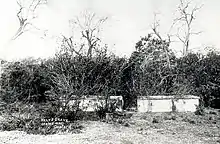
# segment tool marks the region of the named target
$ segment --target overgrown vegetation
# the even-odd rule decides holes
[[[124,109],[129,108],[136,105],[136,100],[137,96],[160,95],[186,95],[190,94],[200,96],[201,101],[196,112],[199,116],[204,114],[204,107],[210,107],[219,108],[220,96],[220,55],[215,52],[211,52],[206,55],[194,53],[188,53],[189,44],[189,35],[185,42],[187,51],[183,57],[178,58],[170,48],[171,41],[162,38],[157,31],[157,25],[154,25],[153,30],[154,34],[150,34],[142,38],[136,43],[135,50],[129,58],[124,58],[118,57],[113,54],[109,54],[107,45],[102,46],[100,38],[97,35],[101,24],[105,22],[108,18],[102,18],[93,26],[91,25],[95,15],[89,13],[85,18],[85,26],[81,26],[82,30],[82,36],[87,44],[74,44],[73,37],[67,38],[64,35],[60,50],[54,57],[45,60],[25,59],[21,61],[7,62],[2,63],[2,72],[0,82],[0,99],[2,112],[8,115],[12,118],[3,125],[2,129],[9,130],[27,127],[26,123],[30,124],[31,129],[39,128],[39,121],[42,119],[56,119],[54,118],[66,119],[71,122],[81,118],[79,114],[86,108],[80,106],[81,99],[91,95],[102,96],[107,102],[102,106],[97,106],[96,113],[100,119],[103,119],[107,113],[113,113],[116,108],[107,101],[110,95],[122,95],[124,100]],[[158,119],[154,118],[153,123],[159,123]],[[83,22],[78,21],[79,26]],[[182,11],[187,7],[183,7]]]
[[[106,99],[111,95],[123,95],[125,102],[125,108],[133,105],[137,95],[179,95],[192,94],[200,96],[202,105],[206,107],[218,107],[220,84],[219,78],[220,72],[220,55],[213,52],[205,56],[191,53],[184,57],[177,58],[169,48],[169,43],[165,41],[158,39],[152,35],[148,35],[148,37],[143,38],[136,44],[136,50],[129,59],[117,57],[113,55],[108,55],[106,49],[97,52],[91,57],[75,55],[68,49],[63,49],[53,58],[46,60],[40,60],[26,59],[22,61],[14,62],[5,62],[1,79],[1,101],[5,103],[4,110],[10,113],[17,113],[18,120],[22,120],[21,115],[27,115],[34,112],[31,119],[34,121],[38,118],[64,118],[73,121],[77,119],[77,113],[83,110],[80,106],[80,99],[87,95],[98,95],[102,96]],[[101,119],[104,117],[106,112],[110,112],[110,108],[106,106],[98,109],[97,113]],[[202,108],[198,106],[198,114],[202,115]],[[73,99],[75,104],[69,104]]]

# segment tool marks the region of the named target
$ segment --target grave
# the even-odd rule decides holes
[[[94,110],[98,107],[96,106],[104,106],[106,102],[106,100],[104,96],[85,96],[81,98],[82,99],[76,100],[72,99],[69,103],[69,105],[70,107],[76,104],[77,100],[79,103],[79,108],[83,110],[84,111],[91,112],[96,111]],[[118,111],[122,111],[124,102],[122,96],[109,96],[108,102],[112,102],[116,104],[117,108],[116,110]]]
[[[168,96],[164,96],[160,95],[158,96],[139,96],[137,99],[137,108],[138,112],[170,112],[174,111],[179,112],[195,112],[196,110],[196,106],[200,105],[199,104],[199,97],[191,95],[177,96],[179,95]]]

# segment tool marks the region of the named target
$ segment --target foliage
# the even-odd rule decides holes
[[[20,129],[23,127],[24,123],[23,123],[17,119],[11,119],[13,118],[9,119],[8,119],[2,122],[1,123],[0,129],[4,131],[10,131]]]
[[[1,76],[1,95],[3,100],[9,103],[12,103],[16,101],[40,102],[45,101],[46,97],[45,98],[44,92],[49,88],[46,82],[46,80],[43,66],[40,60],[39,61],[30,59],[29,59],[24,60],[19,62],[15,62],[7,63],[7,65],[3,68],[3,72]]]
[[[99,118],[102,119],[106,118],[106,113],[115,113],[117,108],[117,104],[116,101],[114,101],[106,100],[106,102],[101,104],[102,105],[97,105],[95,111]]]
[[[216,103],[219,98],[220,100],[219,90],[220,92],[220,76],[219,78],[220,70],[220,64],[219,66],[220,59],[220,55],[217,54],[213,52],[211,52],[205,57],[203,59],[200,64],[200,71],[196,72],[198,73],[198,77],[196,77],[196,90],[197,94],[201,95],[201,99],[205,106],[212,106],[217,108],[219,107],[217,103]]]
[[[129,60],[130,68],[129,74],[131,79],[126,82],[130,83],[129,88],[133,95],[191,95],[191,94],[200,96],[200,101],[205,107],[210,106],[217,108],[220,100],[219,95],[219,81],[220,67],[219,63],[220,57],[216,52],[212,52],[205,56],[197,53],[188,53],[185,57],[176,58],[175,56],[169,48],[169,43],[164,40],[158,39],[152,36],[151,34],[146,37],[142,38],[136,45],[136,51],[133,52]]]
[[[202,105],[200,105],[196,107],[196,109],[195,114],[198,115],[205,115],[205,109],[204,111],[205,107]]]
[[[17,118],[19,122],[24,123],[23,116],[34,113],[33,117],[29,118],[31,125],[37,124],[40,118],[64,118],[70,121],[75,121],[83,109],[80,105],[80,99],[90,95],[101,95],[107,100],[110,95],[122,95],[125,102],[125,108],[135,106],[136,97],[139,95],[181,95],[192,94],[200,96],[201,104],[198,108],[197,113],[202,114],[203,106],[207,106],[218,107],[219,94],[220,88],[220,55],[214,52],[212,52],[205,56],[199,54],[191,53],[183,57],[177,58],[169,48],[169,41],[156,38],[151,34],[137,42],[135,50],[129,59],[118,57],[114,55],[109,55],[106,48],[96,49],[92,57],[77,55],[70,49],[64,47],[52,58],[45,60],[26,59],[21,61],[13,62],[5,62],[1,79],[1,100],[7,105],[2,109],[12,114],[17,113]],[[102,106],[97,107],[96,112],[100,118],[104,118],[107,112],[114,112],[114,106],[107,102]],[[13,129],[18,126],[14,121],[15,125],[10,126],[5,129]]]
[[[173,61],[175,57],[170,49],[169,51],[169,42],[156,38],[151,35],[146,36],[148,37],[141,38],[141,39],[136,45],[136,50],[131,57],[131,61],[135,62],[134,63],[132,71],[135,71],[133,72],[134,82],[134,88],[137,94],[140,95],[153,95],[170,93],[170,89],[172,86],[173,81],[172,66],[174,65]]]

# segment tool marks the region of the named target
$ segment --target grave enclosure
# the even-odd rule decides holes
[[[174,111],[179,112],[195,112],[196,110],[196,108],[199,104],[199,97],[191,95],[187,95],[181,96],[176,95],[174,96],[139,96],[137,100],[137,111],[140,112],[170,112]]]
[[[159,95],[157,96],[141,96],[137,97],[137,107],[135,108],[137,112],[170,112],[174,111],[179,112],[195,112],[196,108],[199,104],[199,97],[191,95],[186,95],[180,96],[176,95],[168,96]],[[79,99],[80,103],[79,107],[85,111],[89,112],[96,111],[94,110],[99,106],[104,106],[104,105],[106,101],[103,97],[94,96],[90,96],[88,97],[84,97],[84,98],[80,100]],[[113,101],[117,102],[118,111],[122,111],[123,106],[124,102],[122,96],[110,96],[108,101]],[[77,102],[75,100],[71,100],[69,104],[70,106],[75,104],[73,103]]]
[[[98,105],[99,106],[104,106],[106,102],[106,100],[105,97],[101,96],[86,96],[88,97],[84,97],[79,100],[78,99],[79,104],[79,108],[83,110],[83,111],[90,112],[94,112]],[[112,102],[116,104],[117,106],[117,111],[122,111],[123,106],[124,102],[122,96],[110,96],[108,100],[107,100],[108,102]],[[70,101],[69,104],[70,107],[74,105],[75,105],[76,101],[76,99],[75,101],[74,99]]]

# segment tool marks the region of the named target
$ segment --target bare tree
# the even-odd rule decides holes
[[[178,10],[179,16],[175,19],[174,20],[173,26],[177,24],[179,25],[177,29],[177,33],[176,35],[179,40],[183,43],[183,56],[187,55],[189,50],[190,39],[192,35],[197,35],[201,33],[201,31],[199,32],[194,32],[192,27],[193,23],[196,19],[196,13],[201,9],[203,5],[194,5],[193,6],[192,1],[184,0],[180,0],[180,5],[179,3]]]
[[[106,17],[104,17],[98,18],[96,14],[92,12],[86,11],[84,11],[80,17],[76,17],[75,19],[71,21],[72,24],[79,28],[81,33],[81,37],[86,41],[86,44],[82,43],[78,51],[74,48],[74,44],[73,41],[74,41],[73,36],[69,38],[63,36],[64,41],[68,47],[72,48],[76,55],[81,55],[82,51],[86,49],[85,47],[87,44],[87,49],[86,56],[91,57],[94,49],[95,49],[97,45],[100,40],[99,36],[98,36],[102,26],[108,18]]]
[[[169,34],[167,34],[168,39],[166,40],[163,39],[158,30],[159,25],[160,27],[159,20],[157,20],[157,15],[155,12],[154,17],[154,21],[152,26],[153,34],[157,36],[161,41],[163,41],[169,45],[171,42],[171,35]],[[170,69],[171,66],[169,53],[168,51],[168,47],[170,46],[164,45],[163,44],[163,49],[165,53],[167,64],[168,68]]]
[[[36,14],[37,9],[42,5],[46,4],[47,2],[47,0],[17,0],[17,5],[19,6],[19,10],[18,10],[16,15],[18,20],[19,20],[19,27],[16,33],[12,38],[12,40],[14,40],[24,33],[24,32],[28,31],[32,28],[34,28],[40,30],[35,26],[33,25],[32,21],[37,17]]]

